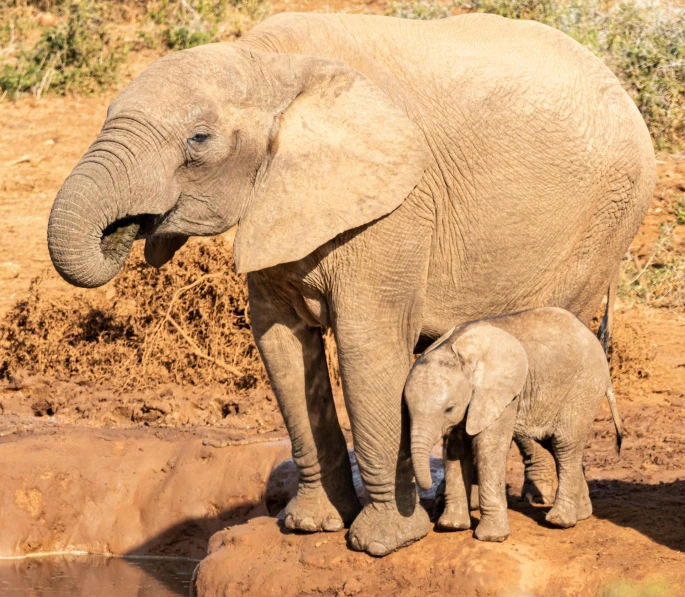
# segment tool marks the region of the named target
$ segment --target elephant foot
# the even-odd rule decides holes
[[[502,516],[494,517],[482,516],[480,521],[474,533],[475,538],[482,541],[499,542],[504,542],[509,536],[510,530],[506,513]]]
[[[471,520],[469,511],[462,508],[451,508],[447,507],[437,522],[437,527],[443,530],[457,531],[460,530],[466,530],[471,528]]]
[[[592,504],[589,498],[581,501],[578,506],[577,511],[577,520],[579,521],[587,519],[591,516],[593,511]]]
[[[374,556],[381,557],[422,538],[428,533],[430,525],[428,514],[417,502],[411,515],[405,516],[394,507],[387,504],[369,503],[362,511],[351,526],[349,534],[349,543],[351,548],[358,551],[364,551]]]
[[[326,531],[331,532],[342,530],[347,525],[351,524],[360,511],[361,507],[356,493],[347,491],[345,498],[339,494],[334,497],[337,507],[331,501],[329,494],[320,484],[318,487],[300,487],[297,494],[288,504],[283,512],[284,524],[289,529],[310,532]]]
[[[577,513],[577,509],[575,505],[561,504],[555,503],[552,509],[546,514],[546,522],[562,528],[569,528],[575,526],[578,519]]]
[[[547,506],[553,504],[555,497],[555,488],[553,483],[549,481],[532,480],[526,479],[522,489],[522,499],[526,502],[534,506]]]
[[[581,489],[579,495],[577,509],[577,517],[578,521],[587,519],[591,516],[593,511],[592,504],[589,493],[589,489],[584,475],[583,476],[583,481],[581,485]]]

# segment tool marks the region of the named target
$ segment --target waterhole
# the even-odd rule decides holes
[[[0,561],[0,595],[4,597],[165,597],[188,596],[192,573],[198,562],[181,559],[121,558],[88,555],[84,556],[52,556]]]

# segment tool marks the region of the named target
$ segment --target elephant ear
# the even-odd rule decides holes
[[[528,374],[528,361],[526,353],[519,341],[509,333],[490,325],[480,325],[469,329],[453,343],[452,349],[472,372],[473,393],[468,409],[465,429],[470,436],[476,435],[491,426],[508,405],[522,390]]]
[[[290,86],[294,76],[302,87],[276,121],[277,131],[271,141],[268,161],[258,175],[250,205],[240,222],[234,246],[234,254],[237,272],[243,273],[301,259],[340,233],[364,225],[389,213],[398,207],[417,185],[429,163],[430,155],[426,141],[418,127],[368,78],[347,65],[313,57],[276,54],[268,58],[288,71]]]
[[[455,332],[456,326],[449,330],[429,346],[421,353],[420,357],[424,356],[437,348],[443,343]]]

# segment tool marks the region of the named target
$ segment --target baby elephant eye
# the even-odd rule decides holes
[[[444,410],[445,414],[449,414],[449,413],[453,412],[454,408],[454,406],[450,406]]]
[[[188,139],[189,144],[190,143],[202,143],[209,139],[210,135],[205,133],[196,133],[196,134]]]

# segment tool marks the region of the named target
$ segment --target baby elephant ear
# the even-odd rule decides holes
[[[270,146],[271,156],[263,174],[258,175],[251,204],[240,222],[234,247],[237,272],[249,272],[300,259],[341,233],[361,226],[388,214],[399,206],[419,182],[432,157],[425,139],[415,123],[375,83],[358,71],[344,64],[307,56],[274,55],[262,58],[270,70],[279,72],[287,66],[288,77],[282,77],[299,85],[300,91],[277,120],[276,135]]]
[[[481,325],[471,328],[457,339],[452,346],[453,350],[472,372],[473,393],[467,413],[466,430],[469,435],[476,435],[491,426],[508,405],[522,390],[528,374],[528,361],[525,351],[519,341],[509,333],[490,325]]]

